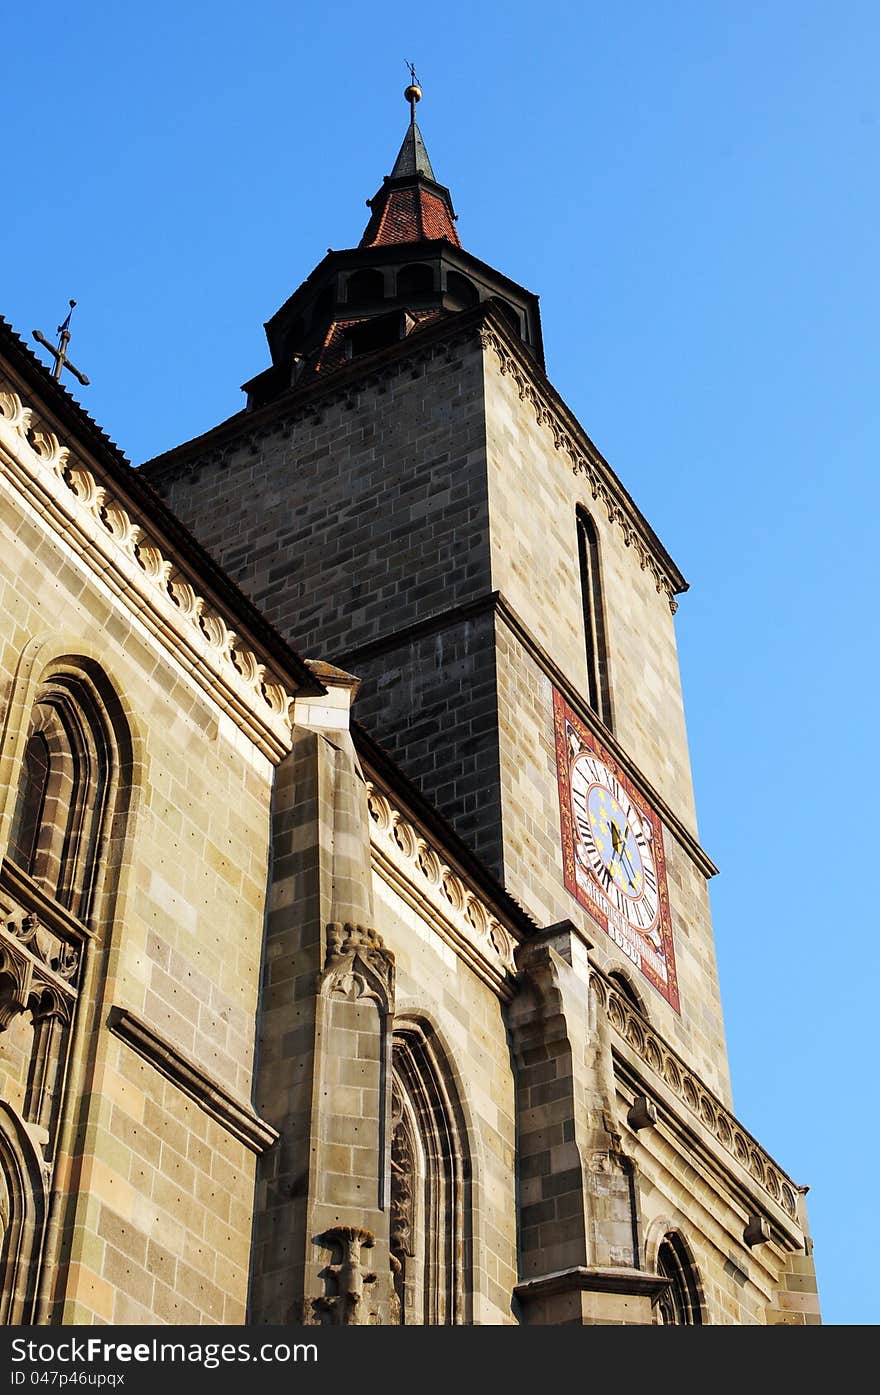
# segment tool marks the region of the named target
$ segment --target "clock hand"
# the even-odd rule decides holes
[[[620,831],[613,818],[609,818],[609,822],[613,851],[611,857],[606,865],[608,870],[609,874],[613,875],[613,866],[615,858],[619,858],[625,849],[625,836],[621,835]]]
[[[630,890],[634,890],[637,883],[637,874],[626,847],[626,834],[620,840],[619,850],[621,858],[621,866],[623,867],[625,862],[625,870],[628,880]]]
[[[633,890],[636,888],[637,882],[636,872],[627,853],[623,850],[621,858],[621,865],[625,865],[625,869],[630,889]]]
[[[613,879],[614,873],[614,860],[620,856],[620,848],[617,843],[615,836],[615,827],[612,822],[610,825],[612,834],[612,838],[613,850],[611,856],[605,864],[607,874],[609,878]]]

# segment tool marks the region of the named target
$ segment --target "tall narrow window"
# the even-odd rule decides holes
[[[667,1325],[702,1325],[703,1321],[698,1281],[695,1269],[682,1237],[676,1232],[668,1232],[659,1246],[657,1262],[657,1272],[669,1281],[667,1288],[658,1301],[658,1322]]]
[[[612,723],[603,601],[602,595],[598,535],[594,522],[586,510],[579,506],[576,513],[582,594],[587,670],[587,691],[585,695],[590,706],[609,729]]]
[[[14,862],[28,872],[32,872],[36,849],[37,838],[42,821],[50,768],[50,756],[48,743],[43,731],[33,731],[26,742],[13,825],[13,831],[9,854]]]
[[[9,850],[10,859],[81,919],[88,919],[98,870],[101,841],[104,835],[113,761],[110,731],[97,696],[84,675],[60,674],[42,686],[34,706],[20,772]]]
[[[397,1321],[404,1325],[454,1325],[466,1323],[469,1285],[467,1273],[471,1251],[469,1204],[470,1178],[464,1127],[449,1069],[430,1030],[416,1021],[396,1026],[393,1051],[393,1111],[391,1137],[391,1238],[390,1255]]]
[[[17,735],[21,745],[10,838],[1,865],[5,909],[0,921],[0,1056],[3,1080],[0,1103],[0,1325],[34,1324],[39,1293],[54,1303],[52,1278],[44,1288],[41,1279],[58,1271],[57,1242],[46,1241],[46,1209],[57,1186],[54,1170],[65,1119],[69,1120],[71,1047],[87,968],[88,946],[95,943],[84,926],[111,928],[116,875],[122,860],[134,765],[131,736],[120,701],[98,665],[83,656],[59,656],[26,707],[24,700],[13,705],[27,720]]]

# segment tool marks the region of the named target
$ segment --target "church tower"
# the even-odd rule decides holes
[[[614,970],[693,1060],[713,1090],[730,1102],[727,1062],[706,882],[715,869],[698,842],[673,622],[684,579],[643,515],[545,375],[538,298],[461,248],[450,192],[435,177],[415,116],[418,88],[407,88],[412,116],[392,171],[374,197],[359,248],[330,252],[265,325],[273,364],[249,382],[246,412],[145,468],[173,508],[298,650],[331,658],[362,679],[356,714],[540,925],[572,919],[590,936],[598,962]]]
[[[141,467],[170,506],[290,645],[358,676],[357,718],[538,927],[518,962],[532,988],[510,1008],[510,1036],[517,1069],[519,1187],[520,1299],[528,1321],[638,1321],[649,1290],[632,1259],[633,1226],[647,1267],[666,1276],[679,1313],[701,1310],[666,1221],[655,1170],[698,1192],[710,1150],[720,1148],[737,1177],[751,1247],[764,1237],[765,1211],[780,1232],[805,1223],[802,1199],[788,1182],[774,1181],[759,1214],[746,1194],[763,1165],[753,1139],[728,1125],[731,1092],[707,884],[715,869],[698,838],[674,629],[677,600],[688,584],[639,508],[546,376],[538,297],[463,248],[450,192],[436,177],[415,117],[420,89],[406,89],[411,118],[394,166],[369,204],[369,217],[358,247],[328,253],[265,325],[272,363],[245,384],[247,407],[209,432]],[[558,1160],[573,1139],[592,1162],[592,1245],[576,1239],[565,1199],[572,1176]],[[638,1162],[625,1159],[609,1098],[626,1090]],[[565,1093],[565,1056],[592,1064],[564,1119],[552,1101]],[[656,1110],[689,1122],[660,1136]],[[746,1262],[732,1261],[730,1284],[745,1284]],[[602,976],[595,1005],[589,966]],[[619,1033],[612,1053],[607,1022]]]

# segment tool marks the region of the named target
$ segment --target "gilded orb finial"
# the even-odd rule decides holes
[[[410,62],[405,63],[410,73],[411,81],[404,92],[405,100],[409,101],[411,112],[411,119],[414,124],[415,121],[415,112],[416,104],[421,100],[422,94],[422,90],[416,75],[414,64]]]

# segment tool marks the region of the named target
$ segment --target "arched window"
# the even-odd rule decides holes
[[[10,710],[22,710],[26,725],[15,733],[19,769],[13,776],[13,814],[3,877],[11,894],[0,925],[0,1062],[3,1069],[3,1099],[0,1103],[0,1323],[33,1322],[41,1264],[57,1262],[57,1256],[42,1259],[47,1197],[52,1189],[57,1145],[70,1102],[70,1048],[89,956],[96,943],[84,925],[110,925],[114,878],[121,863],[134,765],[131,734],[121,703],[97,663],[70,653],[54,661],[29,702],[14,703]]]
[[[24,711],[26,726],[15,734],[20,752],[17,776],[12,777],[14,797],[9,844],[3,864],[4,885],[11,895],[0,924],[0,1052],[4,1096],[0,1104],[0,1323],[32,1323],[42,1262],[45,1217],[59,1137],[71,1102],[68,1092],[71,1040],[92,947],[101,942],[89,934],[85,925],[109,927],[114,879],[120,865],[134,769],[131,734],[122,706],[99,666],[83,656],[65,655],[54,663],[27,706],[23,700],[11,709]]]
[[[610,730],[612,722],[603,600],[602,594],[598,535],[594,521],[586,510],[579,506],[576,513],[578,548],[580,566],[587,669],[587,691],[585,695],[591,708]]]
[[[36,844],[42,821],[50,770],[50,755],[48,742],[43,731],[33,731],[26,743],[9,854],[13,861],[27,871],[31,872],[36,852]]]
[[[7,1103],[0,1101],[0,1327],[34,1322],[34,1306],[39,1270],[37,1259],[44,1228],[47,1194],[42,1159],[25,1125]]]
[[[349,277],[347,285],[347,300],[350,305],[366,305],[384,300],[384,275],[377,270],[365,269],[354,273]]]
[[[479,294],[476,288],[470,280],[461,274],[451,270],[447,276],[445,297],[444,302],[450,310],[466,310],[479,303]]]
[[[519,335],[521,335],[521,320],[519,312],[507,301],[501,297],[493,296],[490,301],[496,308],[512,329]]]
[[[393,1045],[391,1157],[391,1262],[398,1321],[405,1325],[454,1325],[469,1321],[465,1306],[470,1287],[465,1274],[471,1250],[470,1221],[470,1177],[464,1127],[449,1069],[430,1031],[419,1023],[408,1023],[395,1030]]]
[[[699,1282],[696,1271],[684,1241],[678,1232],[670,1231],[664,1237],[658,1249],[657,1272],[670,1282],[657,1302],[657,1321],[666,1325],[703,1325]]]
[[[112,785],[119,772],[115,735],[101,696],[86,673],[60,669],[57,674],[43,683],[34,705],[21,764],[9,846],[9,858],[82,921],[89,919],[99,868],[102,842],[107,833],[108,802]]]
[[[397,278],[397,297],[430,295],[433,291],[434,287],[434,277],[433,270],[429,265],[421,264],[414,264],[401,269]]]

